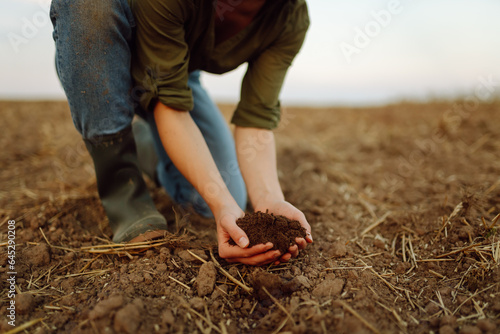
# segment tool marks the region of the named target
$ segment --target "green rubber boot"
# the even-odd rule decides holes
[[[87,148],[93,159],[96,173],[98,192],[113,232],[113,241],[117,243],[126,242],[148,231],[167,230],[167,224],[165,219],[157,210],[150,195],[138,166],[138,161],[135,141],[131,126],[116,134],[101,137],[97,140],[84,140]]]
[[[148,123],[141,118],[137,118],[132,124],[133,133],[137,149],[138,165],[139,169],[144,173],[159,187],[160,185],[156,170],[157,165],[159,160],[155,150],[152,132]]]

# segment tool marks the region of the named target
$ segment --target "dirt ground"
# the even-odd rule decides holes
[[[97,195],[92,163],[78,134],[72,124],[67,104],[63,102],[5,102],[0,102],[0,227],[2,292],[0,296],[0,333],[15,329],[31,333],[420,333],[500,333],[500,236],[498,232],[500,205],[500,102],[473,104],[460,101],[422,104],[406,103],[370,108],[285,108],[281,127],[276,130],[280,179],[287,199],[303,211],[311,224],[315,242],[289,263],[261,268],[226,263],[217,257],[214,222],[177,208],[165,193],[148,181],[158,208],[167,217],[172,234],[160,242],[118,248],[110,244],[111,233]],[[16,222],[15,328],[8,324],[9,291],[8,228],[10,219]],[[223,106],[224,114],[229,115],[231,106]]]

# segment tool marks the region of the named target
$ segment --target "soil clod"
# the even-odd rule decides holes
[[[273,249],[278,249],[283,255],[287,252],[290,246],[296,244],[295,238],[306,238],[306,230],[302,227],[298,221],[290,219],[284,216],[265,213],[259,211],[254,213],[245,215],[244,217],[237,220],[237,225],[245,231],[250,241],[249,247],[260,244],[264,244],[270,242],[274,245]],[[234,241],[230,240],[230,244],[236,245]]]
[[[201,266],[196,280],[198,294],[201,298],[213,292],[215,286],[217,275],[217,271],[213,262],[206,262]]]
[[[341,293],[343,289],[345,283],[343,279],[339,278],[336,278],[332,280],[326,280],[319,284],[312,292],[313,295],[317,297],[330,297],[339,296]]]
[[[253,285],[256,296],[259,300],[269,300],[269,296],[264,289],[266,289],[269,293],[275,297],[280,297],[283,293],[283,282],[281,278],[277,275],[272,274],[265,271],[257,267],[252,276]]]
[[[21,293],[16,296],[16,303],[17,311],[21,314],[28,314],[31,312],[35,305],[35,301],[33,295],[30,293]]]
[[[114,328],[116,332],[123,333],[137,333],[137,329],[139,328],[141,320],[141,310],[139,306],[134,303],[131,303],[120,309],[116,314],[114,320]]]

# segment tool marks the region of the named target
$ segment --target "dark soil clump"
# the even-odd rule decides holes
[[[259,244],[263,244],[270,242],[274,245],[273,249],[280,250],[281,254],[285,254],[288,250],[290,246],[295,244],[295,237],[306,238],[306,230],[302,227],[298,221],[290,219],[284,216],[260,212],[245,215],[244,217],[237,220],[237,225],[245,231],[250,241],[249,247]],[[235,245],[234,241],[230,240],[231,244]]]

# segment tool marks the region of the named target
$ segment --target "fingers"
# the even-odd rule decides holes
[[[227,243],[219,245],[219,256],[227,260],[237,258],[249,258],[266,252],[273,248],[273,243],[260,244],[249,248],[243,248],[236,246],[232,246]]]
[[[304,222],[299,221],[301,224],[306,230],[306,236],[305,241],[306,239],[307,243],[312,243],[313,241],[312,235],[311,232],[311,228],[309,224],[305,219],[305,215],[304,218]]]
[[[307,239],[301,238],[296,238],[295,241],[297,245],[300,250],[305,249],[307,247],[307,243],[309,243],[305,240]]]
[[[243,256],[230,256],[226,258],[219,254],[220,256],[226,259],[227,262],[238,262],[249,265],[260,266],[268,264],[273,263],[277,265],[284,262],[288,262],[292,257],[294,258],[298,256],[299,252],[299,246],[295,245],[291,246],[288,250],[289,251],[282,256],[279,250],[269,250],[273,246],[270,243],[265,245],[257,245],[247,249],[241,249],[245,255]],[[227,254],[239,254],[238,247],[236,246],[228,246],[232,248]],[[261,252],[262,248],[269,251]],[[301,238],[302,242],[306,244],[306,241]],[[219,250],[220,253],[225,250]],[[255,254],[251,254],[257,252],[261,253]]]
[[[291,218],[297,220],[301,225],[301,226],[305,228],[306,232],[306,236],[305,241],[308,243],[312,243],[313,241],[310,224],[308,222],[304,214],[299,210],[294,207],[294,213]],[[301,250],[303,248],[299,246]]]
[[[244,264],[256,266],[260,266],[268,264],[274,262],[278,259],[279,259],[280,254],[279,250],[275,250],[273,251],[269,251],[264,253],[249,257],[233,258],[226,259],[226,261],[231,262],[239,262]]]
[[[287,262],[293,257],[294,258],[298,256],[299,254],[299,249],[298,245],[292,245],[288,250],[288,252],[281,256],[279,260],[275,262],[276,265],[280,263]]]
[[[304,227],[306,230],[306,236],[305,241],[307,241],[307,243],[312,243],[313,241],[310,224],[308,223],[306,218],[304,214],[301,211],[299,217],[297,217],[297,219],[303,228]]]
[[[291,257],[295,257],[294,258],[298,256],[299,252],[299,246],[297,245],[293,245],[289,247],[288,252],[287,254],[291,254]]]
[[[221,222],[222,227],[236,243],[240,248],[246,248],[249,244],[249,240],[246,234],[236,223],[236,218],[229,215],[225,215],[227,216],[222,217]]]
[[[313,240],[312,236],[310,232],[307,232],[306,239],[304,239],[308,242],[306,243],[312,243],[313,241]]]
[[[292,254],[291,253],[288,253],[284,254],[282,257],[281,255],[280,261],[283,262],[287,262],[292,258]]]

